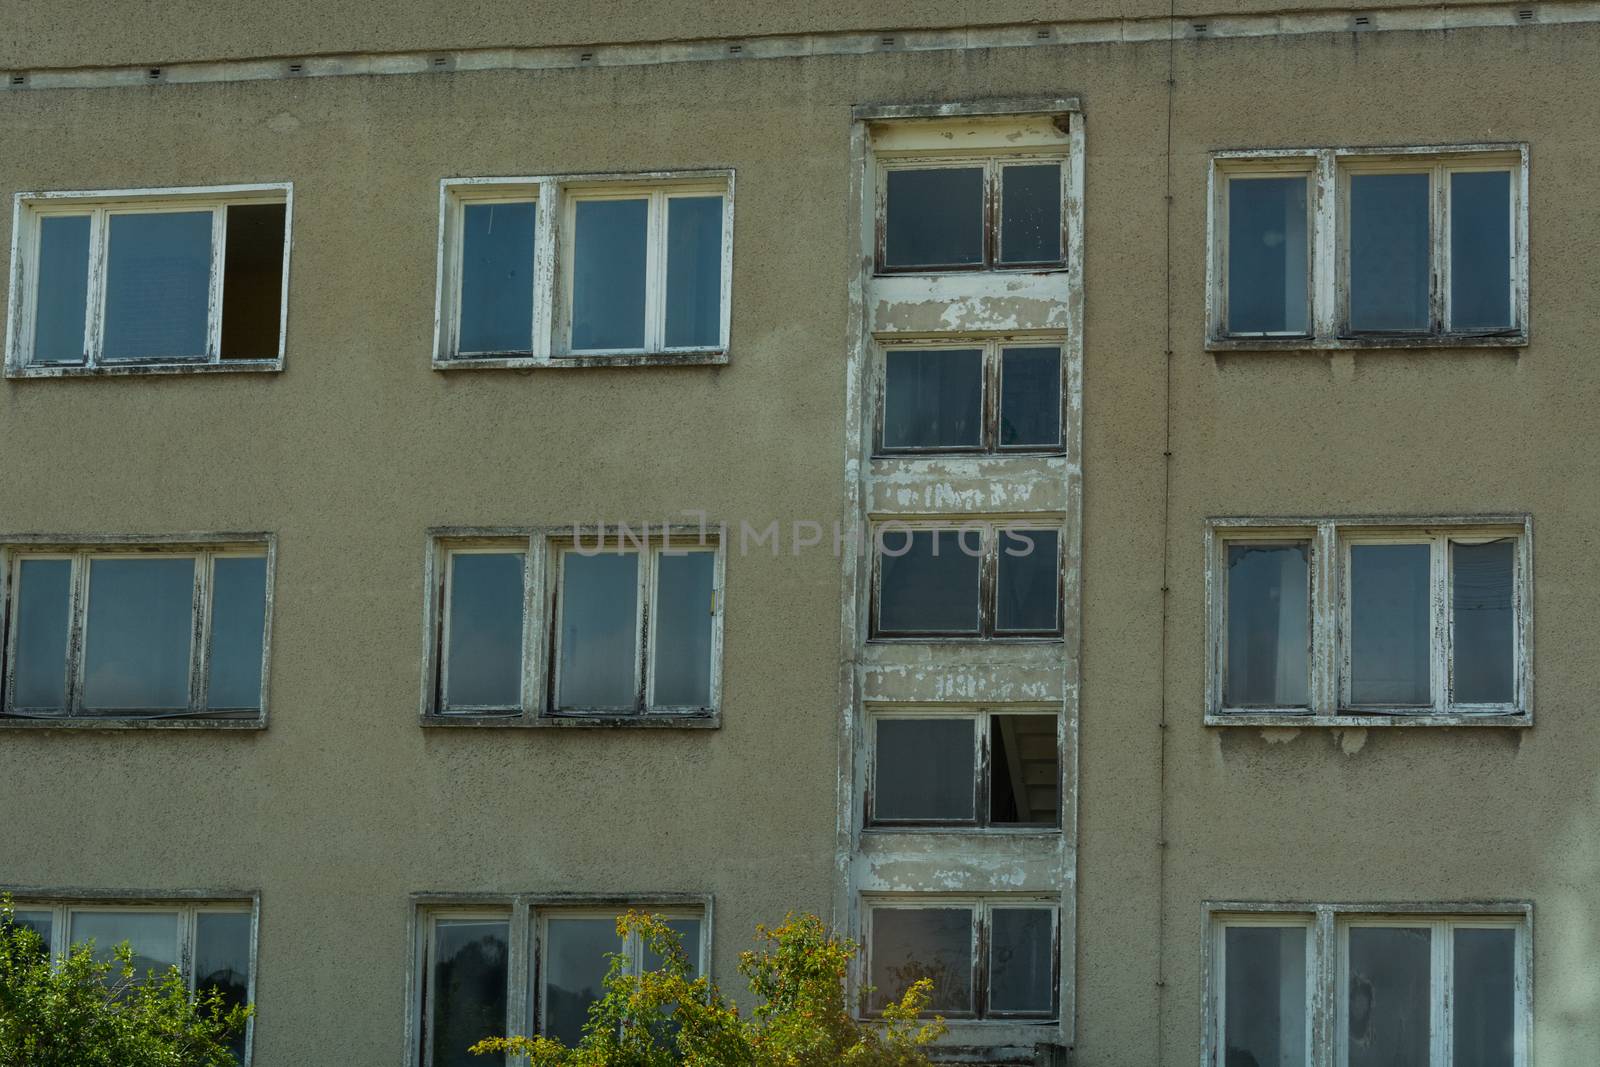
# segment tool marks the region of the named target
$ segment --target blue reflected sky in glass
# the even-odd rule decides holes
[[[195,559],[189,557],[92,559],[90,565],[84,677],[84,705],[91,709],[178,709],[188,706],[191,629]]]
[[[1422,706],[1431,703],[1430,545],[1424,544],[1359,544],[1351,546],[1349,590],[1351,702],[1360,705]]]
[[[39,223],[39,249],[35,303],[33,363],[82,363],[85,358],[85,324],[91,220],[89,215],[44,216]]]
[[[682,555],[663,553],[657,556],[657,590],[653,606],[654,704],[660,706],[705,707],[711,703],[712,640],[715,605],[713,589],[715,554],[709,551],[695,551]]]
[[[258,709],[261,703],[262,663],[265,620],[266,556],[250,557],[218,557],[213,562],[210,659],[207,707],[215,709],[231,708]]]
[[[524,553],[473,553],[459,552],[451,555],[448,658],[447,673],[448,681],[447,704],[452,706],[517,707],[521,705],[522,651],[524,623]]]
[[[211,211],[111,214],[106,279],[103,356],[107,361],[159,357],[204,357],[207,345],[212,216]]]
[[[682,196],[667,199],[667,239],[665,341],[666,347],[716,347],[721,340],[722,256],[723,198],[719,196]]]
[[[563,708],[630,709],[637,703],[636,670],[638,579],[638,553],[608,551],[589,556],[571,551],[562,554],[561,620],[558,705]]]
[[[15,625],[13,701],[16,708],[64,709],[66,705],[66,666],[69,638],[72,562],[65,559],[25,559],[20,562]]]
[[[571,347],[575,350],[615,350],[640,349],[644,347],[648,198],[629,199],[579,200],[575,206]]]
[[[1453,631],[1453,699],[1460,703],[1510,704],[1515,698],[1515,671],[1514,667],[1516,542],[1508,538],[1481,544],[1451,543],[1452,576],[1451,602]]]
[[[1511,270],[1510,171],[1489,171],[1485,172],[1458,172],[1450,174],[1451,328],[1457,331],[1490,331],[1510,328],[1513,324],[1511,304]]]
[[[1228,179],[1228,227],[1227,332],[1234,334],[1304,334],[1309,331],[1308,304],[1309,244],[1307,238],[1307,180],[1306,176]]]
[[[1426,332],[1430,323],[1430,175],[1424,174],[1356,174],[1350,178],[1349,263],[1349,326],[1355,332]]]
[[[461,296],[459,350],[464,353],[531,352],[533,325],[533,272],[537,206],[530,201],[513,203],[467,203],[463,209]]]

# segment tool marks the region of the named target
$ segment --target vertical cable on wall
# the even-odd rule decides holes
[[[1166,985],[1167,781],[1167,673],[1171,515],[1172,427],[1172,371],[1173,357],[1172,298],[1173,128],[1175,101],[1176,0],[1169,0],[1169,27],[1167,65],[1164,224],[1164,309],[1163,472],[1161,538],[1161,617],[1158,660],[1157,845],[1155,1031],[1155,1067],[1164,1067],[1167,995]]]

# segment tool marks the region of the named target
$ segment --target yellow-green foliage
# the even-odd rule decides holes
[[[636,975],[625,974],[625,957],[612,954],[603,997],[592,1006],[581,1042],[570,1048],[548,1037],[491,1038],[476,1044],[472,1052],[526,1055],[529,1067],[830,1067],[926,1067],[925,1047],[946,1031],[942,1019],[920,1020],[933,988],[930,979],[920,979],[874,1023],[854,1021],[845,1001],[845,976],[858,947],[853,942],[831,936],[818,917],[792,915],[776,928],[758,927],[759,950],[742,953],[739,967],[758,1003],[746,1016],[707,977],[695,978],[677,935],[658,917],[631,912],[618,920],[619,935],[640,937],[664,961],[660,969]]]

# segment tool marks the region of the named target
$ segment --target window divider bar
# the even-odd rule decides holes
[[[109,213],[105,207],[96,207],[91,214],[89,279],[86,292],[85,367],[97,368],[102,364],[104,341],[104,314],[107,284],[107,262],[109,247]],[[34,338],[29,338],[29,351],[22,354],[21,364],[26,365],[32,363]],[[42,227],[36,221],[32,228],[41,247]],[[34,322],[37,323],[36,306],[38,295],[35,290]]]
[[[1349,675],[1346,657],[1348,645],[1347,635],[1343,631],[1345,598],[1341,586],[1342,562],[1336,528],[1332,522],[1318,523],[1312,542],[1313,557],[1312,596],[1313,612],[1311,702],[1314,714],[1334,715],[1338,713],[1343,697],[1341,680]]]
[[[557,249],[561,230],[560,191],[557,181],[546,178],[536,183],[535,226],[532,311],[534,331],[531,343],[534,360],[545,363],[550,362],[557,326],[555,283]]]
[[[223,303],[223,289],[226,255],[228,208],[224,203],[212,207],[211,250],[210,274],[208,284],[207,329],[206,362],[217,363],[221,358]]]
[[[1430,1053],[1434,1063],[1444,1067],[1453,1063],[1451,1055],[1453,1036],[1451,1029],[1451,1005],[1453,990],[1453,953],[1454,933],[1450,923],[1436,919],[1431,925],[1433,943],[1430,961],[1432,987],[1434,994],[1430,996],[1430,1007],[1432,1038]]]
[[[1429,180],[1433,187],[1430,199],[1430,224],[1432,231],[1430,243],[1430,333],[1445,334],[1451,330],[1450,284],[1452,256],[1450,222],[1450,171],[1446,164],[1439,162],[1430,169]]]
[[[1429,667],[1433,715],[1447,714],[1453,703],[1453,583],[1450,538],[1448,533],[1435,535],[1430,551],[1430,624],[1432,644]]]
[[[89,594],[90,568],[87,552],[73,553],[72,600],[70,607],[71,628],[68,645],[67,688],[66,709],[69,716],[76,717],[85,714],[84,703],[87,615]]]
[[[199,553],[194,558],[194,567],[190,630],[191,634],[189,700],[188,709],[190,714],[201,714],[206,710],[210,661],[210,618],[211,614],[210,595],[213,584],[214,556],[210,553]]]
[[[1316,153],[1312,264],[1313,286],[1312,328],[1314,336],[1332,337],[1338,335],[1343,315],[1340,305],[1338,280],[1341,270],[1339,219],[1338,205],[1340,194],[1335,155],[1330,148]]]

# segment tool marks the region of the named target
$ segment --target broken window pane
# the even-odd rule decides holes
[[[885,385],[883,442],[884,449],[919,448],[977,448],[983,444],[983,352],[978,349],[928,349],[896,348],[885,351]]]
[[[1227,292],[1227,332],[1231,334],[1309,334],[1308,301],[1309,248],[1307,224],[1307,176],[1262,178],[1232,178],[1228,179]]]
[[[621,950],[615,918],[551,918],[547,921],[543,963],[544,991],[542,1034],[574,1046],[581,1038],[590,1005],[603,995],[603,979],[610,967],[606,955]]]
[[[1231,544],[1227,546],[1226,638],[1227,650],[1223,700],[1224,707],[1301,707],[1309,705],[1309,542],[1266,545]]]
[[[1457,331],[1488,331],[1508,329],[1514,325],[1511,304],[1511,267],[1510,171],[1460,172],[1450,174],[1451,329]]]
[[[985,259],[984,218],[984,171],[982,167],[943,167],[939,168],[893,169],[886,172],[885,266],[896,268],[946,268],[983,265]]]
[[[507,1035],[509,922],[491,919],[440,919],[435,922],[431,983],[433,1001],[427,1020],[433,1067],[473,1067],[484,1064],[504,1064],[504,1056],[479,1057],[469,1054],[467,1048],[486,1037]]]
[[[997,633],[1053,633],[1059,628],[1059,621],[1058,530],[1000,530],[995,628]]]
[[[1056,347],[1003,348],[1001,355],[1001,382],[999,444],[1003,447],[1058,447],[1061,441],[1062,394],[1060,349]]]
[[[1359,705],[1427,705],[1431,703],[1430,670],[1430,546],[1426,544],[1356,544],[1350,548],[1349,608],[1351,652],[1350,702]]]
[[[562,583],[560,594],[559,706],[563,708],[631,709],[636,705],[638,553],[608,551],[588,556],[569,550],[562,554]]]
[[[520,707],[524,618],[524,552],[457,552],[450,555],[450,590],[445,705],[453,707]]]
[[[931,908],[877,908],[872,909],[870,985],[874,987],[870,1007],[879,1012],[890,1001],[898,1001],[913,982],[925,977],[933,981],[932,995],[926,1009],[931,1013],[972,1013],[974,1009],[972,985],[973,963],[972,911],[963,907]]]
[[[1460,927],[1454,930],[1454,984],[1452,1008],[1454,1067],[1512,1067],[1515,1062],[1515,971],[1516,933],[1513,929]]]
[[[66,709],[67,665],[72,562],[65,559],[24,559],[20,561],[17,573],[13,678],[15,707],[31,709]]]
[[[87,215],[44,216],[40,221],[32,361],[36,363],[82,363],[85,359],[85,334],[91,218]]]
[[[226,226],[220,359],[266,360],[277,358],[279,351],[285,235],[287,205],[281,204],[236,204],[226,207]]]
[[[991,716],[990,753],[990,823],[1000,825],[1059,825],[1058,791],[1060,782],[1056,716],[1041,714],[996,714]]]
[[[1001,168],[1001,226],[1000,261],[1007,264],[1054,264],[1061,262],[1061,218],[1062,196],[1061,165],[1057,163],[1009,165]]]
[[[1349,304],[1350,330],[1357,332],[1404,332],[1430,329],[1430,219],[1429,174],[1356,174],[1349,179]]]
[[[877,721],[874,758],[873,815],[878,820],[971,821],[975,818],[975,719],[942,717],[923,719],[882,718]]]
[[[1000,1013],[1050,1014],[1054,1008],[1054,956],[1053,911],[1048,908],[995,908],[990,911],[989,964],[989,1012]]]
[[[110,215],[105,290],[103,357],[108,361],[148,358],[200,358],[207,354],[211,250],[213,214],[210,210],[193,212],[152,212]]]
[[[665,340],[666,347],[716,347],[721,339],[722,244],[723,200],[720,196],[680,196],[667,199],[667,256]]]
[[[695,551],[682,554],[662,552],[657,555],[657,586],[653,609],[652,633],[654,682],[653,703],[658,706],[707,707],[711,704],[711,661],[715,598],[714,587],[715,552]]]
[[[251,915],[247,912],[199,911],[196,916],[195,955],[193,972],[196,992],[203,992],[214,989],[220,992],[227,1007],[242,1006],[249,1002],[249,976],[251,948]],[[229,1039],[228,1046],[240,1063],[244,1062],[247,1028],[242,1028]]]
[[[1249,925],[1225,927],[1224,1066],[1250,1064],[1259,1067],[1308,1067],[1307,1020],[1307,929],[1299,926],[1278,927]]]
[[[98,558],[90,561],[84,678],[84,704],[87,709],[179,709],[188,707],[192,612],[195,560],[187,557],[145,558]]]
[[[506,353],[531,351],[533,326],[533,276],[537,205],[531,201],[512,203],[466,203],[462,209],[462,252],[458,349],[462,353]]]
[[[890,633],[978,633],[979,626],[980,568],[984,534],[978,529],[909,530],[886,529],[879,533],[879,630]]]
[[[1484,544],[1451,543],[1453,638],[1452,657],[1454,700],[1459,703],[1511,703],[1515,698],[1514,629],[1515,540],[1508,538]]]
[[[213,562],[209,683],[206,706],[215,709],[226,708],[259,709],[261,702],[263,647],[265,625],[266,557],[217,557]]]
[[[647,244],[648,198],[580,200],[575,204],[575,219],[571,337],[571,349],[584,351],[640,349],[644,348]]]
[[[1348,930],[1348,1067],[1396,1067],[1400,1065],[1427,1065],[1430,1061],[1430,988],[1431,932],[1428,928],[1357,927]]]
[[[144,982],[153,970],[158,981],[178,962],[178,916],[176,912],[141,910],[110,911],[83,910],[71,912],[71,941],[75,946],[94,940],[94,958],[103,961],[113,960],[115,947],[128,941],[133,953],[132,964],[134,981]]]

